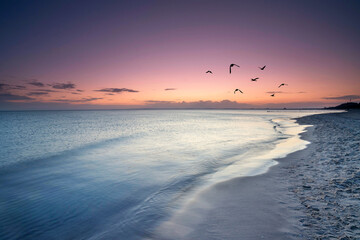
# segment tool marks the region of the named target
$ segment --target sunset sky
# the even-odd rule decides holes
[[[360,101],[360,1],[27,1],[0,1],[0,110],[45,109],[186,108],[213,108],[316,107],[332,106],[349,100]],[[229,74],[229,66],[232,62],[241,66]],[[234,93],[235,88],[241,89],[245,94]],[[250,78],[260,77],[257,82],[251,82]],[[263,72],[257,67],[267,65]],[[278,88],[282,82],[289,85]],[[210,69],[214,74],[205,74]],[[275,97],[270,96],[275,91]]]

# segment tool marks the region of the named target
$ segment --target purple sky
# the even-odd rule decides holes
[[[186,107],[190,108],[207,107],[221,108],[226,107],[320,107],[334,105],[351,99],[360,100],[359,62],[360,58],[359,1],[126,1],[1,1],[0,6],[0,26],[3,32],[0,43],[0,110],[33,109],[132,108],[157,107]],[[238,63],[241,67],[228,74],[229,63]],[[235,88],[243,89],[244,95],[233,94]],[[258,66],[268,65],[264,71],[259,71]],[[288,83],[285,87],[278,88],[279,83]],[[260,77],[256,83],[249,80],[255,77]],[[208,70],[212,70],[214,74],[204,74]],[[275,97],[270,97],[271,92],[275,92]]]

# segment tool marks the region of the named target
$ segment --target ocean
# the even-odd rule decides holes
[[[0,239],[145,239],[152,239],[160,224],[171,219],[198,192],[222,181],[226,181],[236,177],[257,175],[265,172],[277,162],[273,159],[283,157],[292,152],[305,148],[308,142],[300,139],[299,134],[306,128],[297,124],[293,118],[324,112],[319,110],[270,110],[101,110],[97,111],[36,111],[0,112]]]

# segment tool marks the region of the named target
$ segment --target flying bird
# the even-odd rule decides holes
[[[275,93],[274,93],[269,96],[273,97],[275,96]]]
[[[251,78],[251,81],[257,81],[258,78],[259,80],[258,76],[257,78]]]
[[[262,67],[259,67],[260,70],[264,70],[266,66],[266,65]]]
[[[209,73],[213,74],[212,71],[209,70],[205,73]]]
[[[240,67],[239,65],[235,64],[230,64],[229,70],[231,75],[231,69],[233,66]]]
[[[279,85],[278,88],[282,87],[280,86],[285,86],[286,85],[287,87],[288,84],[283,83]]]
[[[240,91],[238,92],[243,93],[240,89],[235,89],[234,93],[235,95],[236,91]]]

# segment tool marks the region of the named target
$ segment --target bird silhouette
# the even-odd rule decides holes
[[[240,91],[238,92],[243,93],[240,89],[235,89],[234,93],[235,95],[236,91]]]
[[[288,84],[283,83],[279,85],[278,88],[282,87],[280,86],[285,86],[286,85],[287,87]]]
[[[274,93],[269,96],[273,97],[275,96],[275,93]]]
[[[262,67],[259,67],[260,70],[264,70],[266,66],[266,65]]]
[[[205,73],[209,73],[213,74],[212,71],[209,70]]]
[[[230,64],[229,70],[231,75],[231,69],[233,66],[240,67],[239,65],[235,64]]]
[[[259,80],[258,76],[257,78],[251,78],[251,81],[257,81],[258,78]]]

